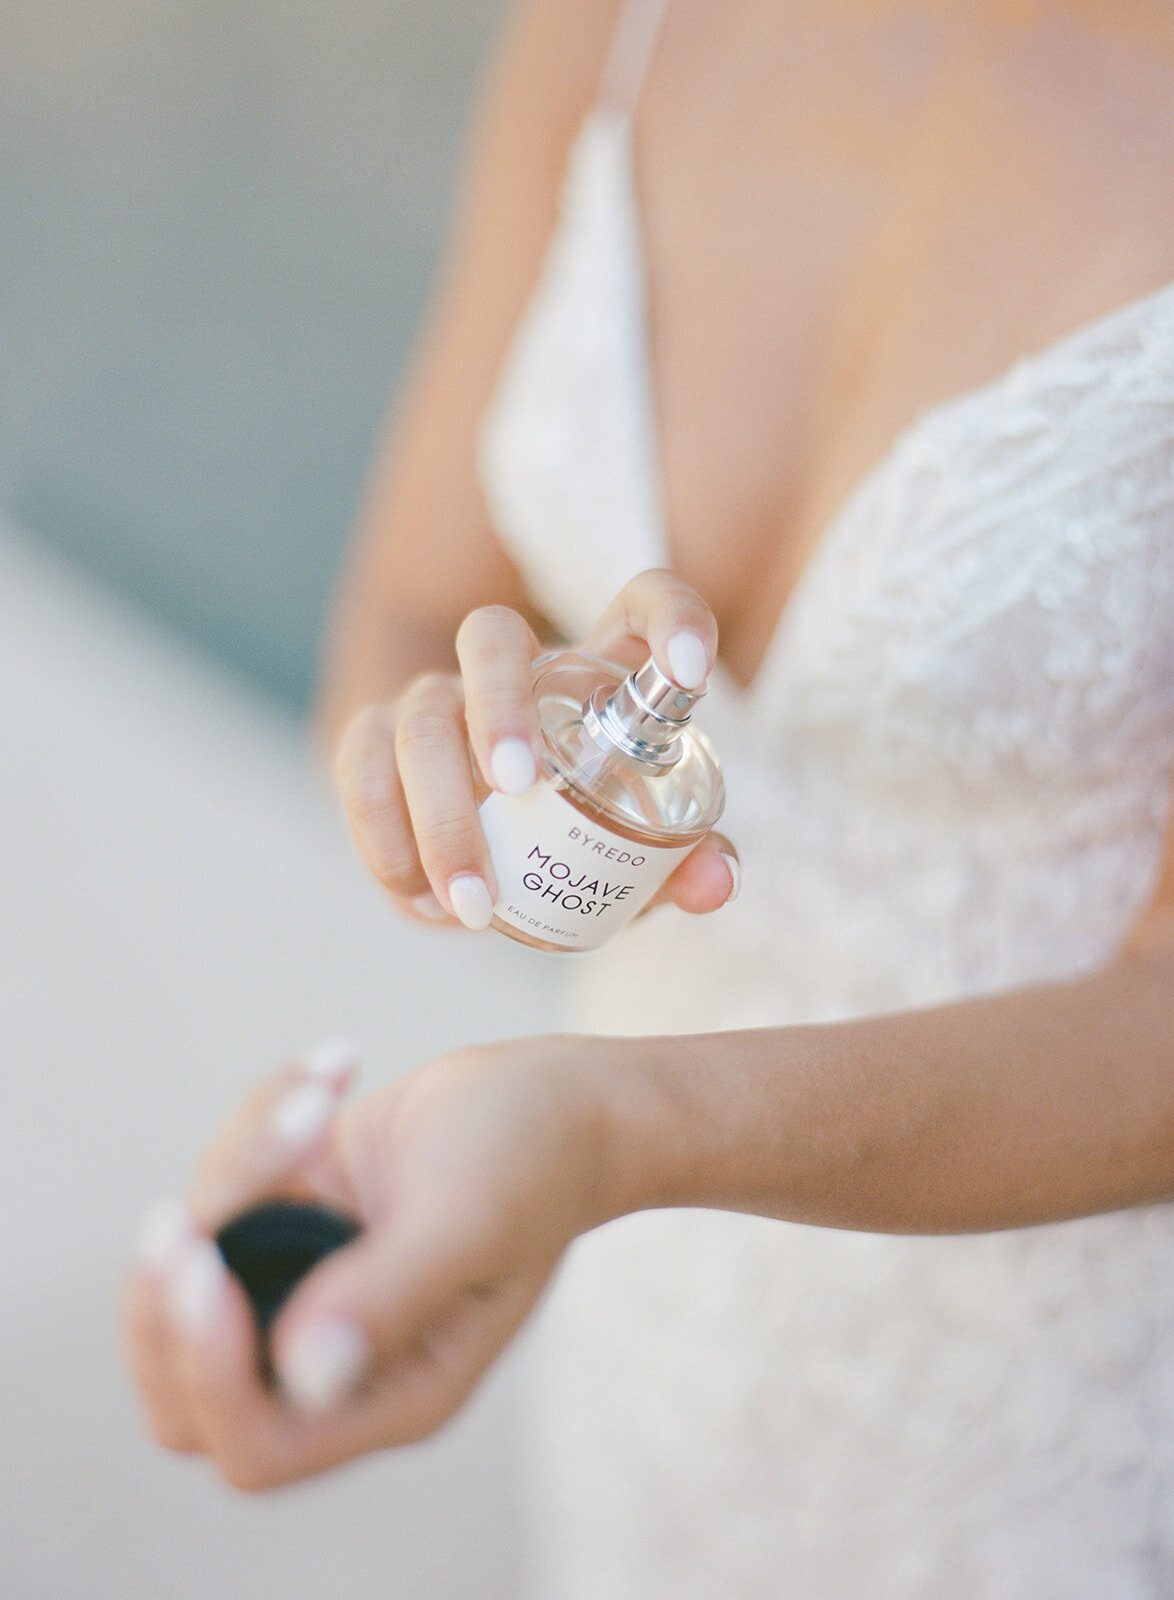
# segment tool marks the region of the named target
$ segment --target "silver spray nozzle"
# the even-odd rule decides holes
[[[689,723],[694,705],[704,694],[706,689],[684,690],[663,674],[651,658],[614,689],[604,684],[593,694],[584,710],[584,726],[597,744],[613,750],[643,766],[665,771],[680,759],[679,735]]]

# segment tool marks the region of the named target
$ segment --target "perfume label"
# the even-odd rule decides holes
[[[540,782],[519,799],[492,793],[480,806],[480,819],[489,847],[498,884],[495,915],[526,934],[569,950],[591,950],[604,943],[646,905],[677,864],[695,847],[664,848],[635,843],[583,815],[546,782]]]

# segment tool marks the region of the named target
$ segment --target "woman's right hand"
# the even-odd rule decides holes
[[[456,636],[459,674],[430,673],[414,680],[394,703],[370,705],[356,714],[345,728],[336,756],[336,773],[344,808],[364,862],[405,913],[434,923],[454,920],[475,931],[489,927],[498,887],[478,817],[473,760],[486,786],[505,794],[522,795],[531,788],[539,772],[540,735],[531,689],[531,663],[543,648],[525,619],[506,607],[485,607],[469,613]],[[660,669],[686,690],[698,688],[713,667],[717,646],[717,623],[703,600],[671,571],[648,570],[628,582],[578,649],[635,668],[651,653]],[[717,909],[736,893],[740,877],[736,851],[725,837],[711,833],[676,870],[656,898],[696,913]]]

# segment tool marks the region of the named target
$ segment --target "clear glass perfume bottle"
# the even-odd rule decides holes
[[[683,691],[649,661],[631,675],[615,664],[572,653],[543,656],[534,665],[533,689],[542,732],[541,772],[537,784],[520,799],[491,792],[479,808],[499,887],[492,926],[520,942],[544,951],[577,952],[598,948],[644,907],[676,866],[717,822],[724,806],[725,788],[715,754],[705,737],[690,724],[693,707],[706,690]]]

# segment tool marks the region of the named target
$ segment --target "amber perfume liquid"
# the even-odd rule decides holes
[[[542,771],[536,785],[521,798],[489,793],[479,810],[499,886],[492,926],[531,948],[560,953],[584,952],[600,947],[647,905],[674,869],[718,821],[724,804],[724,784],[711,746],[691,724],[692,708],[703,692],[680,690],[650,662],[631,675],[613,664],[570,653],[541,658],[535,665],[534,692],[542,733]]]

